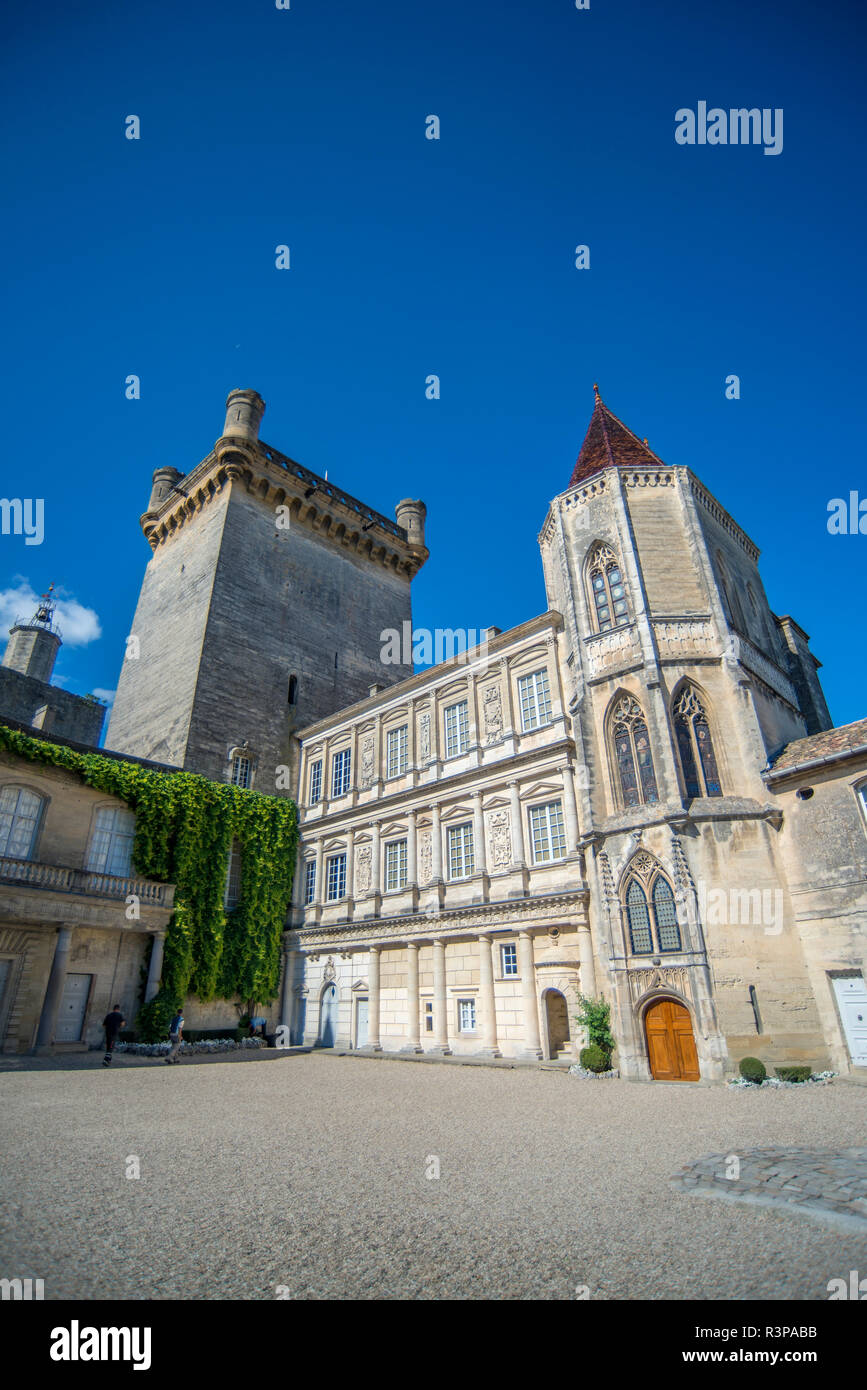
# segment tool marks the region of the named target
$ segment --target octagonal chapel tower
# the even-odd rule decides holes
[[[233,390],[227,400],[224,430],[209,455],[186,474],[167,464],[155,470],[150,503],[140,522],[153,554],[145,573],[106,739],[109,749],[161,761],[267,792],[295,792],[292,775],[277,781],[276,768],[295,766],[295,730],[369,695],[371,685],[384,686],[412,675],[412,666],[382,663],[383,631],[411,621],[410,581],[429,555],[424,544],[425,504],[407,499],[399,503],[393,521],[258,439],[265,403],[255,390]]]
[[[776,1056],[801,1055],[813,1040],[822,1051],[821,1033],[800,953],[778,848],[779,815],[771,805],[760,771],[785,744],[831,724],[806,635],[792,619],[771,612],[757,567],[759,550],[689,468],[668,466],[610,410],[595,389],[595,407],[568,489],[552,503],[539,538],[549,606],[563,613],[568,638],[566,668],[577,755],[582,840],[592,872],[596,934],[610,963],[610,982],[624,1074],[665,1076],[665,1066],[711,1077],[720,1074],[728,1048],[755,1043],[758,1003],[762,1028],[774,1033]],[[652,1058],[656,1025],[660,1033],[658,1072]]]

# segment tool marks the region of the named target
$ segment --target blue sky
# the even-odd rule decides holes
[[[194,467],[220,433],[228,389],[254,386],[267,401],[262,438],[387,514],[404,495],[426,500],[431,559],[414,585],[416,625],[509,628],[546,607],[536,537],[551,497],[566,488],[599,382],[605,401],[669,463],[690,465],[759,545],[768,599],[809,631],[836,723],[865,716],[862,611],[867,536],[828,535],[828,500],[867,488],[862,441],[864,358],[863,16],[855,3],[611,3],[442,1],[430,7],[382,0],[293,0],[289,12],[263,1],[18,6],[8,19],[2,101],[12,226],[7,235],[4,496],[45,497],[45,542],[0,536],[0,613],[10,619],[53,579],[79,604],[57,667],[65,685],[81,692],[113,689],[149,551],[138,527],[155,466]],[[676,145],[674,112],[703,100],[712,106],[784,108],[784,150]],[[275,270],[274,247],[291,246],[292,270]],[[576,244],[591,246],[591,270],[574,269]],[[124,139],[126,115],[141,117],[141,141]],[[124,379],[141,376],[141,401],[125,400]],[[741,400],[724,399],[727,374],[741,377]],[[441,376],[441,400],[424,398],[428,373]],[[425,116],[440,116],[441,140],[425,140]]]

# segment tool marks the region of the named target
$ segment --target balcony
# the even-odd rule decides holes
[[[16,919],[73,923],[112,927],[127,925],[139,930],[164,929],[173,910],[175,886],[139,877],[124,877],[0,855],[0,919]],[[138,899],[139,916],[128,920],[122,910],[130,896]]]

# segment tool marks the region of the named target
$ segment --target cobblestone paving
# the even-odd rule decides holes
[[[770,1147],[707,1156],[686,1165],[672,1180],[674,1186],[694,1195],[719,1197],[733,1201],[750,1201],[833,1222],[843,1222],[867,1230],[867,1148],[827,1149],[817,1148]]]

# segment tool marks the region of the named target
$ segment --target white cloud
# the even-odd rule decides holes
[[[95,687],[92,692],[96,697],[110,704],[113,700],[116,694],[116,690],[112,689],[110,690],[98,687]]]
[[[100,638],[102,631],[97,613],[81,604],[62,589],[57,589],[56,622],[60,628],[64,644],[69,647],[83,647]],[[28,580],[22,576],[15,576],[12,587],[0,590],[0,641],[6,637],[9,629],[19,620],[26,622],[31,620],[41,599]]]

